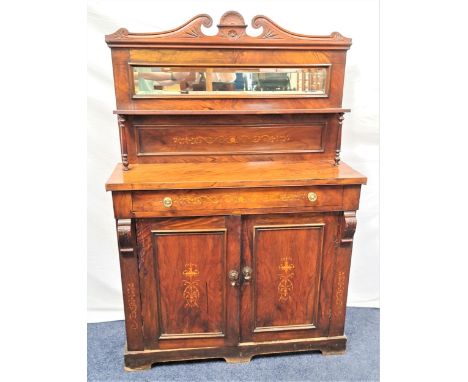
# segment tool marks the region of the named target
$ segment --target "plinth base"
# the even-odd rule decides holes
[[[201,359],[220,358],[224,358],[227,363],[248,363],[254,355],[294,352],[311,351],[319,351],[324,355],[335,355],[344,354],[346,350],[346,336],[338,336],[336,337],[326,337],[307,339],[250,343],[241,343],[237,346],[233,347],[177,349],[130,351],[125,351],[125,370],[130,371],[148,370],[155,363]]]

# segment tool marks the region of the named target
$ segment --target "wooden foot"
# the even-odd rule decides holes
[[[332,355],[342,355],[346,353],[346,349],[338,350],[326,349],[328,350],[323,349],[325,350],[320,350],[322,354],[323,355],[327,355],[325,356]]]
[[[153,364],[146,364],[141,366],[135,367],[124,366],[124,370],[127,371],[131,371],[131,372],[135,371],[139,371],[150,370],[152,365]]]
[[[238,356],[240,357],[224,357],[225,361],[228,363],[248,363],[251,361],[251,357],[244,357]]]

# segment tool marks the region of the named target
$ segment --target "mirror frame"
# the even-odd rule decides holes
[[[132,99],[168,99],[177,98],[181,99],[200,98],[288,98],[329,98],[332,64],[329,63],[311,64],[277,65],[270,65],[266,64],[261,66],[257,65],[213,65],[209,66],[203,65],[197,65],[157,63],[137,62],[129,62],[128,66],[130,86],[132,90]],[[322,67],[327,69],[327,77],[325,83],[325,89],[324,94],[319,94],[297,93],[293,94],[281,93],[266,93],[259,91],[258,94],[249,93],[223,94],[218,93],[214,94],[207,92],[204,94],[199,93],[177,94],[136,94],[134,74],[134,67],[171,67],[210,68],[262,68],[307,68]]]

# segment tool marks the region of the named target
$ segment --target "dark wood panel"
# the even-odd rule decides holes
[[[158,281],[160,316],[160,339],[167,338],[191,338],[217,336],[225,336],[225,299],[226,249],[226,230],[214,231],[200,231],[195,229],[177,232],[172,230],[166,231],[152,230],[154,255],[156,259],[156,277]]]
[[[176,126],[136,125],[137,156],[178,155],[204,155],[250,153],[265,153],[324,152],[324,137],[326,126],[326,121],[320,123],[316,122],[310,125],[282,126],[229,126],[221,127],[217,126],[203,127],[191,125],[187,126]]]
[[[125,318],[125,324],[128,350],[144,350],[144,345],[140,296],[141,290],[139,280],[138,266],[136,248],[136,244],[135,221],[131,219],[118,219],[116,223],[121,273],[122,290],[123,294]]]
[[[339,93],[343,84],[344,77],[343,73],[336,73],[339,65],[335,65],[330,84],[330,95],[326,98],[291,98],[290,96],[286,98],[242,98],[208,99],[198,99],[194,98],[188,99],[135,99],[128,95],[127,98],[117,105],[118,110],[134,110],[132,109],[151,111],[150,114],[189,114],[193,109],[195,114],[220,114],[224,115],[228,114],[276,114],[280,111],[284,113],[306,113],[311,109],[341,109],[342,105],[342,97]]]
[[[356,228],[357,223],[355,211],[344,211],[340,219],[340,235],[339,233],[336,263],[334,269],[334,282],[332,298],[332,310],[329,335],[340,335],[344,334],[345,321],[347,297],[351,260],[353,242],[353,238]]]
[[[228,288],[227,281],[228,267],[236,267],[239,261],[239,252],[234,241],[229,235],[235,234],[235,228],[228,236],[227,228],[231,222],[230,218],[213,218],[171,219],[151,219],[137,220],[140,256],[140,276],[144,290],[142,294],[143,317],[146,348],[174,348],[183,344],[195,347],[228,344],[235,340],[237,331],[235,321],[237,306],[237,291]]]
[[[131,164],[169,163],[182,162],[186,163],[205,162],[213,162],[224,163],[244,161],[301,161],[335,160],[339,114],[324,114],[320,115],[308,114],[284,115],[234,115],[228,118],[218,115],[204,116],[196,115],[188,116],[184,115],[170,116],[139,115],[127,116],[123,133],[125,144],[125,160]]]
[[[254,281],[254,332],[282,330],[289,330],[301,328],[315,328],[322,258],[324,229],[324,223],[317,223],[313,224],[298,224],[259,226],[254,226],[253,261]]]
[[[322,187],[289,187],[267,188],[248,188],[241,190],[236,189],[194,190],[141,191],[132,192],[132,212],[154,212],[206,210],[243,210],[269,208],[292,208],[311,209],[326,206],[332,208],[338,208],[342,207],[343,187],[337,186],[326,186]],[[164,201],[170,201],[171,205],[165,205]]]
[[[337,214],[327,213],[321,214],[274,215],[253,216],[245,217],[243,227],[243,253],[242,266],[250,265],[253,269],[252,282],[243,284],[241,303],[241,341],[263,341],[326,336],[328,332],[331,296],[333,284],[333,271],[335,255],[334,241],[337,234]]]

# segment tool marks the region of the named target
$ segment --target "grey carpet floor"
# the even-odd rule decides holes
[[[125,337],[123,321],[88,324],[88,382],[152,381],[315,381],[379,381],[379,310],[368,308],[348,308],[345,332],[348,338],[346,355],[336,356],[324,356],[317,352],[312,352],[262,356],[255,356],[249,364],[228,364],[223,360],[212,360],[156,364],[150,371],[125,372],[123,366],[123,352]]]

